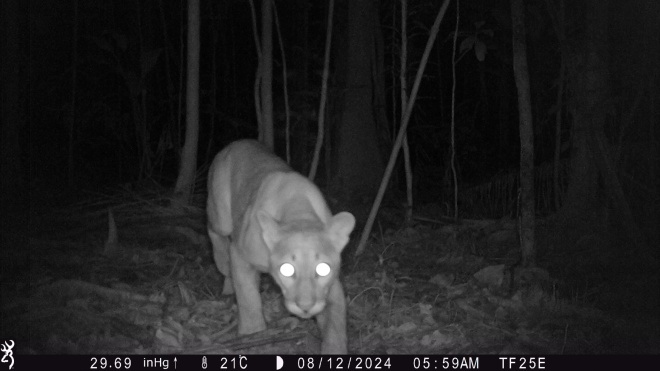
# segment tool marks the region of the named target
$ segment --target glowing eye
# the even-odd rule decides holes
[[[316,266],[316,272],[319,276],[324,277],[329,275],[331,270],[330,266],[326,263],[321,263]]]
[[[291,277],[295,273],[295,269],[292,264],[288,263],[285,263],[280,266],[280,272],[283,276],[287,277]]]

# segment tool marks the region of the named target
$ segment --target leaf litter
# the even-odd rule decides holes
[[[234,297],[221,296],[222,276],[217,272],[205,233],[204,198],[198,193],[191,207],[172,209],[168,192],[128,190],[119,194],[93,196],[90,200],[41,217],[29,241],[30,268],[3,290],[3,313],[7,334],[17,334],[17,353],[187,353],[266,353],[292,354],[318,353],[320,341],[314,322],[293,317],[283,308],[281,294],[271,278],[262,277],[262,299],[269,330],[244,337],[236,335],[236,307]],[[491,256],[480,255],[478,246],[490,238],[474,229],[449,225],[437,228],[421,224],[388,230],[373,239],[365,253],[356,259],[350,246],[345,253],[342,279],[347,297],[349,351],[355,354],[556,354],[658,352],[658,340],[632,331],[629,322],[591,305],[586,300],[560,296],[557,291],[563,285],[542,268],[523,269],[514,265],[516,261],[492,258],[515,256],[511,251],[490,252]],[[109,256],[103,254],[109,208],[117,224],[119,249]],[[506,249],[505,232],[494,236],[500,249]]]

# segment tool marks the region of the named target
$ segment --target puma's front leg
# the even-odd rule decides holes
[[[234,293],[234,289],[231,277],[230,264],[230,256],[229,252],[230,246],[230,241],[228,237],[219,234],[209,227],[207,231],[213,247],[213,255],[216,266],[222,275],[224,275],[224,280],[222,294],[227,295]]]
[[[259,290],[260,278],[260,273],[256,270],[237,253],[236,246],[232,246],[231,253],[231,265],[232,277],[236,295],[238,311],[238,330],[239,334],[249,334],[265,330],[266,325],[262,310],[262,304]]]
[[[347,354],[346,321],[346,305],[343,287],[339,281],[335,281],[329,291],[325,309],[316,316],[317,322],[322,335],[322,341],[321,352],[324,354]]]

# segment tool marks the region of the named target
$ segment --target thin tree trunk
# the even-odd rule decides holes
[[[177,113],[173,103],[176,98],[175,97],[174,85],[172,77],[171,52],[169,36],[167,30],[167,24],[165,18],[165,11],[163,8],[163,0],[159,0],[159,16],[163,33],[163,42],[166,78],[167,93],[167,105],[170,118],[169,122],[163,130],[169,131],[169,137],[172,142],[172,132],[177,120],[176,117]]]
[[[218,86],[219,82],[217,78],[218,61],[217,60],[217,48],[219,31],[216,24],[212,27],[211,58],[211,108],[209,118],[209,133],[207,141],[207,146],[205,160],[212,158],[212,151],[214,140],[214,134],[216,122],[216,117],[217,107],[219,106],[218,97]],[[213,2],[210,6],[213,12],[214,7]],[[227,82],[225,79],[223,83],[226,87]]]
[[[138,90],[133,92],[133,106],[135,110],[135,116],[139,122],[137,126],[137,139],[141,148],[140,152],[141,156],[140,165],[140,178],[148,178],[152,172],[152,160],[151,145],[149,136],[150,132],[148,126],[146,99],[146,92],[144,87],[145,81],[145,77],[147,72],[141,64],[139,70],[139,79]],[[142,33],[142,21],[141,4],[139,0],[136,0],[137,27],[139,43],[139,53],[142,58],[146,52],[146,46],[143,40]]]
[[[380,154],[389,149],[389,144],[392,140],[389,130],[389,121],[387,113],[387,96],[385,84],[386,75],[385,60],[385,42],[382,27],[380,27],[380,20],[378,10],[373,15],[375,27],[374,28],[374,42],[372,67],[371,71],[374,88],[373,98],[374,108],[374,117],[376,125],[378,129],[378,142]],[[396,84],[391,88],[396,91]],[[398,116],[392,116],[393,119]]]
[[[259,34],[257,29],[256,8],[255,10],[254,0],[247,0],[250,6],[253,36],[254,40],[258,63],[253,86],[253,92],[258,131],[258,140],[263,143],[264,141],[264,135],[265,131],[263,127],[263,111],[260,92],[263,76],[263,56],[261,44],[259,40]]]
[[[185,205],[189,203],[195,181],[199,128],[199,67],[200,45],[200,0],[188,0],[188,36],[187,41],[188,45],[187,68],[186,105],[186,125],[185,142],[182,151],[179,173],[175,187],[175,194],[179,195],[178,201]]]
[[[272,0],[262,0],[261,14],[262,18],[262,23],[261,44],[262,48],[261,79],[260,91],[261,99],[261,112],[263,136],[263,143],[272,150],[274,149],[274,129],[273,112],[272,89],[272,66],[273,62],[272,51],[272,25],[273,21],[272,10]]]
[[[142,71],[140,87],[141,85],[140,94],[140,106],[142,125],[142,138],[144,150],[143,153],[144,155],[146,174],[148,178],[152,175],[154,166],[153,166],[152,162],[154,158],[151,146],[150,133],[150,129],[148,126],[149,118],[148,120],[147,97],[145,83],[146,71]]]
[[[310,22],[312,2],[305,0],[298,0],[298,6],[302,7],[302,28],[300,36],[302,38],[299,42],[302,46],[302,57],[300,63],[301,77],[299,81],[298,93],[302,92],[306,97],[310,91],[310,69],[313,63],[310,45]],[[308,159],[307,146],[307,141],[311,125],[307,125],[307,120],[294,126],[293,131],[293,139],[302,145],[293,145],[293,151],[292,158],[297,159],[300,163],[304,163]],[[328,167],[326,170],[326,175],[325,179],[329,179],[328,171],[331,169]],[[324,143],[328,142],[328,136],[324,136]],[[324,131],[328,133],[328,125],[325,125]],[[326,162],[330,160],[330,157],[324,156]],[[329,151],[326,145],[324,155]],[[325,117],[327,119],[327,113]]]
[[[391,72],[391,101],[390,105],[392,110],[391,117],[393,118],[391,127],[386,125],[385,129],[387,130],[388,139],[388,143],[395,141],[396,129],[397,105],[397,96],[396,85],[397,81],[396,70],[394,67],[396,64],[396,53],[389,53],[391,58],[390,62],[392,67],[390,70]],[[396,27],[396,17],[392,15],[391,34],[391,39],[395,41],[398,34]],[[392,14],[395,15],[397,6],[396,2],[391,2],[392,6]],[[404,111],[402,108],[402,112]]]
[[[407,81],[406,77],[407,67],[407,0],[401,0],[401,45],[400,68],[400,87],[401,109],[402,115],[401,119],[403,122],[403,114],[407,108]],[[403,139],[404,164],[406,180],[406,188],[407,202],[405,216],[405,222],[408,224],[412,222],[413,201],[412,186],[412,171],[410,161],[410,152],[406,134]]]
[[[176,154],[182,154],[181,140],[182,114],[183,109],[184,85],[185,70],[186,66],[184,62],[185,50],[185,40],[187,37],[184,33],[186,29],[184,26],[184,19],[187,23],[187,18],[182,15],[179,20],[181,20],[179,38],[180,36],[179,61],[179,76],[178,97],[176,117],[176,123],[173,140]],[[181,0],[181,13],[184,13],[184,6],[185,2]],[[185,14],[187,14],[186,10]]]
[[[318,113],[318,124],[317,137],[315,145],[314,155],[308,178],[313,181],[315,177],[320,159],[321,147],[323,143],[325,131],[325,110],[327,98],[327,84],[329,73],[329,63],[331,47],[334,6],[334,0],[330,0],[329,2],[326,33],[325,48],[324,65],[322,81],[322,85],[320,105]]]
[[[562,57],[559,74],[559,81],[557,89],[557,97],[556,104],[557,110],[555,120],[555,140],[553,166],[553,186],[554,190],[553,195],[555,210],[559,210],[561,206],[561,199],[562,193],[559,178],[561,170],[560,156],[561,154],[561,133],[562,123],[563,101],[563,96],[565,72],[565,64]]]
[[[230,17],[226,19],[229,26],[229,39],[231,42],[231,57],[226,66],[227,76],[231,76],[231,84],[229,92],[232,93],[226,95],[226,102],[236,102],[238,99],[238,91],[239,93],[238,85],[237,70],[238,66],[237,59],[236,27],[235,23],[230,21],[234,18]],[[239,114],[239,104],[232,104],[233,110],[232,112],[235,117]],[[229,2],[223,1],[224,9],[227,13],[229,10]],[[226,33],[223,33],[223,37],[227,37]],[[229,43],[223,43],[223,45],[229,45]],[[244,26],[240,23],[241,28]],[[224,81],[230,80],[228,79]]]
[[[303,92],[307,92],[309,87],[309,77],[310,59],[309,36],[310,10],[312,6],[311,1],[303,0],[299,1],[300,5],[304,8],[302,17],[303,19],[302,42],[303,45],[302,56],[303,54],[302,69],[301,89]]]
[[[455,120],[456,110],[456,65],[458,61],[456,57],[458,33],[460,21],[460,0],[456,0],[456,19],[453,39],[452,56],[452,81],[451,104],[451,153],[449,161],[454,185],[453,189],[454,203],[453,207],[454,215],[454,219],[458,220],[458,180],[456,167],[456,139],[455,130],[456,124]]]
[[[564,87],[566,76],[566,53],[567,47],[566,43],[565,30],[566,24],[564,0],[558,0],[559,6],[556,12],[552,9],[552,4],[551,0],[546,0],[546,5],[554,27],[556,32],[560,51],[560,63],[556,104],[557,110],[555,116],[555,139],[553,169],[553,186],[554,190],[553,195],[555,210],[560,211],[563,196],[560,181],[561,163],[560,165],[561,145],[562,115],[564,104]]]
[[[278,40],[278,44],[282,61],[282,74],[285,115],[285,130],[286,152],[286,159],[287,163],[291,163],[290,146],[290,112],[288,92],[288,80],[286,56],[279,21],[277,9],[273,3]]]
[[[524,16],[525,9],[523,0],[511,0],[513,64],[514,75],[518,92],[518,105],[520,128],[520,199],[520,235],[522,254],[522,263],[525,267],[535,265],[535,257],[536,253],[534,243],[535,221],[534,172],[534,140],[529,78],[526,48]]]
[[[649,153],[654,154],[658,154],[658,148],[656,139],[656,126],[658,122],[658,97],[652,94],[651,94],[649,99],[650,101],[650,110],[648,124]],[[647,160],[648,162],[649,175],[648,183],[653,188],[655,184],[655,195],[660,195],[660,182],[658,182],[658,163],[653,156],[648,156]],[[660,241],[660,228],[653,228],[651,232],[650,241]],[[652,208],[651,216],[651,220],[660,221],[660,211],[656,208]],[[656,66],[656,71],[654,77],[649,80],[649,90],[653,89],[654,85],[658,78],[658,66]]]

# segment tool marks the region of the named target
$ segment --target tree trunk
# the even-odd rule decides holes
[[[325,130],[326,105],[327,97],[327,83],[329,75],[329,67],[333,25],[334,0],[329,0],[327,22],[323,72],[321,94],[318,115],[318,120],[317,137],[311,166],[308,177],[310,180],[314,181],[320,160],[321,148],[324,142]]]
[[[407,80],[406,76],[407,72],[407,45],[408,41],[407,36],[407,0],[401,0],[401,39],[400,72],[400,85],[401,107],[401,122],[403,122],[404,116],[407,109]],[[410,160],[410,152],[406,134],[405,134],[402,145],[404,156],[404,163],[406,186],[406,196],[407,202],[405,216],[405,221],[408,225],[412,223],[413,209],[413,192],[412,188],[413,184],[412,177],[413,175]]]
[[[560,210],[563,200],[562,186],[560,182],[560,174],[562,171],[562,166],[560,161],[562,144],[561,140],[562,126],[562,120],[564,112],[564,95],[566,75],[566,61],[567,57],[566,53],[567,49],[565,5],[564,0],[559,0],[556,9],[554,9],[551,0],[546,0],[546,4],[558,41],[560,53],[560,62],[556,97],[555,128],[555,137],[553,159],[553,199],[556,212]]]
[[[528,71],[526,47],[524,16],[524,5],[523,0],[511,0],[512,29],[513,68],[518,94],[518,100],[520,143],[520,196],[519,200],[520,210],[520,235],[522,255],[522,265],[526,267],[535,265],[535,257],[536,253],[534,245],[535,219],[534,174],[534,140],[529,75]]]
[[[373,112],[373,103],[374,85],[372,79],[373,60],[372,55],[375,51],[374,38],[374,29],[380,25],[373,21],[378,19],[377,10],[371,0],[350,0],[348,4],[348,49],[346,57],[344,96],[343,96],[341,121],[338,130],[338,142],[336,147],[337,163],[336,176],[333,183],[343,189],[348,194],[358,197],[367,195],[372,196],[378,185],[383,172],[383,162],[378,149],[377,141],[378,137]]]
[[[595,137],[596,133],[603,130],[606,112],[603,106],[607,98],[608,84],[608,72],[605,60],[606,54],[607,1],[597,0],[589,0],[586,4],[586,33],[583,44],[573,51],[569,58],[570,84],[572,104],[570,105],[573,119],[571,127],[571,153],[568,188],[565,202],[562,207],[562,214],[569,219],[573,219],[588,216],[599,204],[598,172],[591,149],[590,140]]]
[[[186,126],[185,141],[182,151],[179,173],[175,187],[175,194],[179,195],[178,201],[187,204],[190,199],[195,181],[199,128],[199,66],[200,44],[200,0],[188,0],[188,34],[187,41],[188,45],[187,68],[186,103]]]
[[[261,52],[262,62],[260,91],[261,97],[261,110],[263,137],[263,143],[272,150],[274,150],[274,130],[272,92],[272,66],[273,62],[272,53],[272,20],[273,16],[272,7],[272,0],[262,0],[262,5],[261,10],[262,14],[262,27],[261,40],[262,54]]]
[[[505,167],[510,156],[509,132],[510,120],[510,104],[511,100],[510,77],[508,67],[502,67],[500,73],[498,87],[498,98],[499,102],[498,109],[498,121],[499,125],[498,136],[498,159],[500,167]]]

